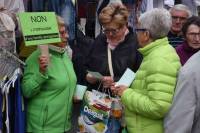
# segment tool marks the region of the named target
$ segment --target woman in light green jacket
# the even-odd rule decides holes
[[[164,9],[154,9],[145,13],[140,16],[138,26],[136,30],[139,43],[140,47],[142,47],[138,50],[142,53],[143,57],[142,63],[130,88],[121,85],[116,87],[112,87],[113,92],[120,96],[123,104],[125,105],[125,119],[127,127],[129,133],[163,133],[163,120],[165,115],[168,111],[171,105],[177,78],[177,74],[179,69],[181,65],[178,57],[174,48],[170,46],[168,40],[166,36],[170,29],[171,23],[171,17],[168,11]]]

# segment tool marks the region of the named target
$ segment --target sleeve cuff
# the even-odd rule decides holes
[[[131,93],[132,89],[128,88],[129,89],[126,89],[123,93],[121,97],[122,103],[125,104],[126,103],[127,95],[129,95]]]

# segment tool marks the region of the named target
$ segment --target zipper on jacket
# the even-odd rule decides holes
[[[45,126],[45,125],[47,121],[48,113],[48,106],[46,104],[43,114],[44,112],[43,116],[44,114],[43,119],[43,125],[42,126],[44,130]]]
[[[64,123],[64,131],[66,127],[65,126],[66,126],[66,121],[68,121],[69,116],[68,115],[69,114],[69,107],[68,106],[69,106],[69,100],[66,99],[67,100],[67,112],[66,112],[66,119],[65,119],[65,123]],[[67,66],[65,64],[63,60],[63,58],[60,59],[61,59],[65,68],[66,68],[67,74],[66,75],[68,77],[69,80],[69,95],[68,95],[68,98],[69,98],[71,92],[70,92],[70,77],[68,73],[68,69],[67,69]],[[63,56],[65,56],[64,54]],[[64,53],[65,54],[65,53]]]

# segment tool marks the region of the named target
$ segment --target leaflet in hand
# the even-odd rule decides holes
[[[103,75],[102,75],[98,72],[89,71],[88,69],[88,73],[92,75],[94,77],[98,79],[102,79],[103,77]]]
[[[124,85],[128,87],[130,86],[133,81],[135,77],[135,74],[131,69],[127,68],[125,72],[122,76],[118,82],[116,82],[115,86]]]

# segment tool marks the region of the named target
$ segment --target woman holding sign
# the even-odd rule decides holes
[[[48,51],[43,53],[38,50],[31,54],[26,61],[27,66],[26,66],[22,83],[22,90],[24,95],[27,99],[27,115],[26,113],[27,121],[27,125],[26,132],[43,133],[61,133],[69,131],[71,126],[70,120],[73,95],[76,83],[76,78],[72,63],[65,51],[65,48],[67,41],[68,34],[65,30],[64,20],[57,16],[58,25],[61,38],[62,42],[55,44],[49,45],[49,56]]]
[[[152,10],[141,15],[139,19],[139,23],[136,30],[138,40],[141,48],[139,50],[143,56],[143,60],[141,65],[136,74],[135,80],[133,82],[130,88],[121,85],[111,88],[113,92],[120,96],[123,104],[125,107],[125,119],[128,131],[128,133],[164,133],[163,120],[171,105],[177,78],[178,71],[181,65],[177,54],[173,47],[169,45],[168,39],[166,37],[170,29],[171,25],[171,18],[170,14],[167,10],[163,9],[156,9],[156,8]]]

